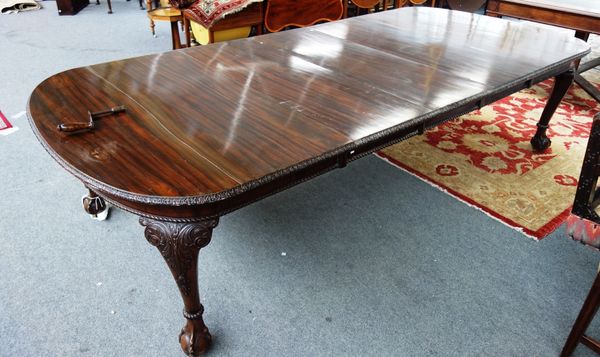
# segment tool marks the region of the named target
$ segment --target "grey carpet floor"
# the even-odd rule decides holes
[[[376,158],[369,157],[224,217],[215,231],[212,243],[201,252],[199,273],[206,320],[214,337],[213,356],[557,356],[599,265],[597,253],[565,238],[563,227],[538,243]],[[114,15],[106,15],[106,4],[89,6],[74,17],[58,17],[54,2],[45,2],[43,11],[0,16],[0,108],[21,130],[0,139],[0,356],[181,356],[176,337],[183,323],[180,297],[160,253],[146,242],[135,216],[115,209],[107,222],[91,221],[82,211],[79,201],[84,187],[54,163],[34,138],[22,113],[33,88],[48,75],[73,67],[170,49],[169,25],[157,23],[158,39],[150,35],[146,17],[134,2],[114,0]],[[579,347],[576,356],[592,355],[583,347]],[[594,324],[590,332],[600,334],[600,325]]]

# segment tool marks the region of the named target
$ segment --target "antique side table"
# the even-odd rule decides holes
[[[588,0],[488,0],[486,11],[486,15],[498,17],[506,16],[543,23],[575,30],[575,36],[586,41],[591,33],[600,35],[600,1]],[[590,60],[578,66],[574,80],[579,85],[591,96],[600,103],[600,91],[594,87],[591,83],[581,76],[581,73],[600,65],[600,57]]]

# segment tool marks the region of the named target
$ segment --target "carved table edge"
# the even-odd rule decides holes
[[[495,100],[483,100],[493,98],[499,94],[503,94],[509,89],[514,92],[560,74],[570,69],[574,61],[587,55],[591,50],[588,45],[587,50],[567,58],[561,61],[528,74],[491,90],[487,90],[456,102],[448,106],[434,110],[412,120],[381,131],[318,156],[303,161],[296,164],[221,192],[198,196],[177,196],[167,197],[136,194],[107,185],[87,175],[73,167],[54,152],[43,138],[32,118],[30,108],[31,95],[29,98],[26,111],[29,123],[37,139],[52,158],[61,166],[80,180],[87,186],[94,187],[95,191],[101,191],[128,201],[154,205],[187,206],[202,205],[222,201],[267,184],[277,179],[326,160],[335,158],[341,155],[348,156],[348,153],[359,150],[363,147],[389,136],[393,136],[407,130],[416,119],[425,122],[418,128],[429,127],[454,118],[477,108],[468,104],[472,104],[481,107],[489,104]],[[442,114],[451,112],[462,107],[467,107],[461,114],[450,117],[439,118]],[[109,199],[108,201],[116,206],[137,214],[153,218],[154,217],[131,209],[127,209]],[[364,156],[369,153],[364,153],[356,158]],[[302,179],[298,183],[306,180]],[[383,145],[379,148],[387,146]]]

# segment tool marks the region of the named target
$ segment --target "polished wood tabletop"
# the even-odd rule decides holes
[[[196,264],[199,250],[208,243],[219,216],[335,168],[344,167],[351,161],[443,122],[478,108],[549,77],[556,77],[555,85],[532,140],[533,149],[544,150],[551,144],[545,133],[553,113],[573,79],[574,63],[590,51],[587,43],[568,35],[529,24],[440,9],[411,7],[247,39],[139,57],[69,70],[48,78],[36,88],[29,99],[28,114],[33,130],[48,153],[92,191],[84,205],[90,215],[104,209],[102,198],[141,217],[146,239],[158,248],[168,264],[183,298],[186,324],[180,334],[181,347],[188,355],[198,355],[210,346],[211,336],[202,318],[204,309],[199,299]]]
[[[523,83],[550,69],[567,65],[589,51],[588,45],[567,35],[530,26],[461,12],[416,7],[380,13],[322,25],[204,47],[163,53],[69,70],[50,77],[37,87],[30,98],[29,113],[40,139],[64,166],[91,185],[128,200],[178,204],[214,202],[264,184],[284,174],[289,175],[320,158],[324,159],[359,149],[356,145],[400,128],[421,126],[437,114],[501,93],[516,83]],[[127,112],[100,120],[93,131],[69,134],[56,130],[57,124],[86,121],[88,111],[97,111],[123,104]]]

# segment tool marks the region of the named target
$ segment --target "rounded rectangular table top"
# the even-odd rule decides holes
[[[68,170],[86,183],[119,197],[146,202],[160,202],[178,205],[214,202],[269,183],[284,176],[297,181],[302,179],[300,170],[342,155],[349,155],[384,135],[405,128],[420,128],[433,119],[445,119],[457,107],[477,103],[545,74],[550,75],[590,51],[586,43],[565,34],[527,24],[449,10],[414,7],[390,11],[242,40],[162,53],[68,70],[48,78],[35,89],[30,98],[28,112],[34,131],[51,155]],[[88,111],[103,110],[124,104],[126,112],[96,120],[94,130],[68,134],[55,129],[61,123],[86,122]]]

